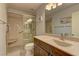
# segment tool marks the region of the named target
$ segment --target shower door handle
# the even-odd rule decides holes
[[[9,25],[7,25],[7,32],[9,32]]]

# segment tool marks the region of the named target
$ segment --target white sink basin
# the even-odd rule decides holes
[[[72,46],[72,44],[62,41],[54,40],[55,43],[60,46],[67,47]]]

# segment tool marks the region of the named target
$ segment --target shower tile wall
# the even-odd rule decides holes
[[[22,31],[23,29],[23,25],[22,16],[17,14],[12,13],[8,13],[8,24],[9,28],[7,34],[7,41],[9,45],[8,46],[8,47],[12,47],[20,45],[22,45],[22,40],[23,42],[22,38],[23,39]],[[12,42],[14,43],[11,43]]]

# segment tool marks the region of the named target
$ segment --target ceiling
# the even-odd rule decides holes
[[[15,9],[25,11],[36,11],[40,6],[44,4],[45,3],[9,3],[7,4],[8,8],[13,9]],[[62,6],[58,7],[52,11],[54,12],[58,11],[72,5],[74,3],[64,3]]]
[[[8,4],[8,8],[13,9],[15,9],[25,11],[34,11],[38,9],[42,4],[43,3],[8,3],[7,6]]]
[[[23,11],[27,12],[25,11],[27,11],[33,14],[34,12],[35,14],[35,11],[42,5],[46,3],[8,3],[7,5],[9,9],[15,9]],[[63,5],[58,7],[55,9],[50,11],[46,11],[46,12],[48,16],[51,12],[55,12],[62,11],[64,9],[69,7],[73,5],[73,3],[63,3]]]
[[[8,12],[8,17],[11,18],[9,17],[14,18],[22,18],[22,15],[17,14]]]

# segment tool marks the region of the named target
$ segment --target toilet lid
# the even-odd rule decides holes
[[[25,45],[25,49],[33,49],[34,45],[34,43],[29,43]]]
[[[34,46],[34,43],[29,43],[25,45],[26,47],[30,46]]]

